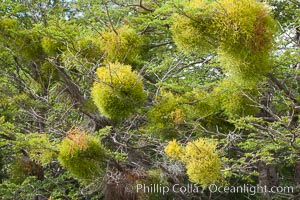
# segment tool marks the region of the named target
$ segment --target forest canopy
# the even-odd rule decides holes
[[[94,199],[119,200],[194,199],[220,200],[245,199],[299,199],[300,166],[300,3],[296,0],[127,0],[70,0],[66,1],[56,0],[11,0],[0,2],[0,182],[0,199],[38,199],[87,200]],[[138,189],[140,185],[166,187],[195,185],[203,192],[178,192],[170,190],[165,194]],[[222,187],[231,186],[250,186],[265,187],[267,191],[252,194],[248,192],[211,192],[211,185]],[[281,189],[271,193],[275,187]]]

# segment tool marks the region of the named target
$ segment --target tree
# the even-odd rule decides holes
[[[252,0],[196,0],[186,1],[160,0],[58,1],[17,1],[0,2],[0,92],[0,196],[4,199],[192,199],[275,199],[299,198],[295,187],[300,183],[299,152],[300,131],[299,122],[300,103],[299,88],[299,50],[300,4],[293,0],[287,1],[271,0],[267,2]],[[294,193],[285,192],[256,194],[252,196],[246,193],[211,193],[208,186],[212,184],[239,186],[245,184],[265,186],[269,189],[275,186],[294,186]],[[158,193],[146,193],[136,190],[137,184],[186,185],[192,183],[203,187],[204,193],[178,193],[171,191],[163,197]]]

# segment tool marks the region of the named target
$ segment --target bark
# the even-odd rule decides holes
[[[56,68],[58,71],[61,78],[65,85],[66,85],[68,94],[76,101],[77,101],[77,104],[75,104],[75,107],[77,107],[81,113],[82,113],[89,117],[95,124],[94,129],[97,130],[105,127],[106,126],[111,125],[112,123],[110,120],[104,117],[100,117],[98,113],[94,112],[87,111],[87,110],[83,108],[86,104],[86,100],[80,90],[78,86],[73,82],[71,78],[66,72],[64,69],[58,66]]]
[[[300,161],[296,161],[294,167],[294,182],[296,186],[300,185]]]
[[[125,188],[130,186],[131,185],[115,184],[107,184],[105,188],[105,200],[115,200],[119,199],[126,200],[137,200],[137,194],[134,192],[128,192],[126,191],[130,188]]]
[[[22,163],[24,168],[24,172],[25,172],[27,176],[36,176],[37,178],[37,180],[44,180],[44,171],[42,165],[31,160],[28,153],[23,149],[21,149],[21,152],[23,155],[21,159],[22,159]]]
[[[265,187],[269,190],[274,186],[278,186],[279,182],[276,167],[275,165],[267,164],[263,161],[261,161],[258,163],[259,181],[259,186],[263,187],[267,186]],[[262,200],[271,200],[272,198],[270,193],[263,193],[261,197]]]

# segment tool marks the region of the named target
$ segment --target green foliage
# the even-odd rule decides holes
[[[295,1],[291,1],[273,0],[268,0],[268,3],[271,7],[272,5],[272,13],[274,16],[274,17],[280,24],[284,29],[289,29],[291,25],[295,27],[299,26],[299,23],[300,15],[298,11],[299,11],[300,7],[299,3]]]
[[[215,97],[212,96],[209,90],[204,88],[195,89],[191,90],[193,91],[187,92],[183,95],[184,99],[181,103],[182,104],[183,104],[186,110],[187,115],[189,119],[189,120],[200,119],[201,119],[202,123],[209,123],[209,121],[214,120],[216,119],[212,119],[212,118],[217,111],[219,110],[219,106],[217,101],[216,101]]]
[[[68,132],[68,135],[64,138],[59,146],[59,152],[58,159],[61,165],[65,168],[75,177],[84,182],[89,182],[96,178],[101,176],[103,172],[103,168],[105,167],[106,158],[104,148],[101,143],[101,141],[97,138],[79,130],[80,129],[73,129]]]
[[[43,171],[42,166],[31,160],[30,159],[28,156],[24,156],[25,155],[15,158],[11,164],[8,169],[8,172],[10,176],[9,182],[20,185],[23,184],[26,179],[31,176],[37,176],[42,175]],[[38,177],[41,178],[43,177]]]
[[[13,124],[5,120],[4,116],[1,116],[0,119],[0,147],[1,145],[0,152],[0,183],[4,180],[9,177],[8,168],[7,162],[10,161],[13,156],[14,152],[13,146],[9,145],[12,142],[9,140],[14,140],[16,137],[15,131],[16,132],[19,130]]]
[[[47,180],[42,181],[38,180],[34,176],[30,176],[25,179],[22,184],[16,184],[8,181],[2,182],[0,189],[0,195],[3,200],[18,199],[30,199],[38,198],[61,199],[67,199],[65,198],[74,199],[78,199],[82,197],[82,194],[79,194],[78,189],[78,184],[71,176],[66,173],[55,177],[51,176],[51,171],[46,172]]]
[[[6,36],[10,36],[12,33],[9,31],[16,30],[19,28],[19,24],[17,20],[16,19],[6,18],[2,18],[0,22],[0,26],[1,34]]]
[[[32,32],[25,30],[22,34],[22,31],[16,38],[16,47],[20,52],[21,53],[23,58],[26,59],[37,59],[41,58],[43,54],[43,50],[40,44],[40,39],[37,33]]]
[[[16,132],[16,127],[11,123],[6,121],[4,116],[1,116],[0,118],[0,122],[1,128],[0,130],[1,140],[2,138],[7,139],[5,138],[13,140],[16,138],[15,130]]]
[[[167,177],[164,173],[163,170],[159,169],[151,169],[147,171],[147,175],[151,180],[152,183],[160,184],[165,185],[167,184]]]
[[[7,18],[3,18],[0,22],[0,34],[2,37],[0,40],[13,48],[24,59],[39,59],[43,53],[42,46],[41,48],[40,42],[40,38],[38,34],[36,32],[29,29],[15,19]],[[8,44],[9,40],[12,40],[12,42]]]
[[[149,169],[151,170],[147,170],[146,173],[147,179],[138,180],[136,183],[137,184],[143,184],[148,185],[155,184],[163,186],[167,186],[168,184],[167,178],[168,178],[164,171],[160,169]],[[151,192],[153,193],[145,193],[142,191],[141,190],[138,194],[141,199],[150,200],[162,198],[160,193]],[[167,199],[168,197],[171,198],[171,195],[169,194],[164,194],[164,195]],[[136,185],[135,188],[137,187]]]
[[[271,179],[269,166],[278,168],[274,180],[279,173],[278,184],[296,186],[294,179],[298,177],[300,140],[299,115],[300,96],[299,61],[299,3],[295,0],[286,1],[278,0],[259,1],[253,0],[191,0],[95,1],[80,0],[56,1],[37,0],[33,1],[2,1],[0,5],[0,199],[179,199],[206,199],[207,192],[194,194],[171,192],[164,196],[158,193],[145,194],[128,189],[139,183],[149,185],[158,184],[171,187],[175,183],[186,185],[191,182],[206,186],[211,183],[222,184],[224,180],[227,185],[259,184],[262,179]],[[247,199],[249,195],[210,193],[210,199]],[[294,194],[272,194],[270,199],[295,198],[299,191],[294,190]],[[258,163],[267,164],[268,175],[264,176]],[[74,126],[82,128],[72,130],[65,136],[65,132]],[[170,141],[163,153],[162,149],[166,140]],[[260,195],[252,195],[252,199],[258,199]],[[280,36],[276,33],[280,23]],[[166,153],[171,162],[166,161]],[[217,142],[205,138],[214,138]]]
[[[40,45],[47,56],[52,57],[57,57],[63,53],[63,52],[68,51],[74,50],[74,41],[77,35],[80,35],[83,31],[80,25],[77,24],[71,21],[67,21],[62,19],[63,20],[50,20],[48,26],[41,26],[40,24],[36,24],[32,28],[32,32],[36,33],[40,38],[40,42],[39,40]]]
[[[33,133],[29,134],[24,134],[16,133],[16,129],[14,134],[10,133],[7,137],[6,144],[10,144],[12,146],[11,149],[12,152],[7,152],[9,157],[10,162],[5,165],[4,167],[7,171],[10,177],[9,181],[16,184],[22,184],[27,177],[37,175],[41,173],[42,167],[48,165],[57,157],[57,153],[55,143],[50,141],[50,135],[44,134]]]
[[[27,135],[19,134],[18,135],[17,139],[15,142],[15,147],[18,151],[23,150],[25,150],[29,155],[31,160],[39,163],[43,165],[44,166],[48,164],[54,159],[57,157],[56,145],[53,141],[52,143],[51,140],[50,135],[46,134],[33,133],[29,134],[25,134]]]
[[[119,120],[128,117],[134,110],[142,105],[145,100],[146,96],[144,91],[144,87],[141,79],[137,73],[132,71],[131,67],[128,65],[124,65],[117,63],[109,63],[104,67],[98,68],[96,73],[97,77],[92,88],[92,96],[95,104],[103,115],[107,117],[112,119]]]
[[[52,79],[56,79],[60,76],[59,75],[56,69],[55,70],[55,66],[51,63],[52,62],[46,61],[41,64],[40,69],[41,74],[40,74],[43,80],[48,80],[48,84]]]
[[[287,123],[288,125],[289,121],[288,117],[283,116],[281,123],[277,122],[269,122],[267,123],[261,119],[250,117],[244,117],[230,121],[235,124],[237,128],[245,130],[252,132],[251,133],[246,141],[239,142],[239,147],[248,152],[251,152],[256,155],[259,159],[264,161],[268,163],[284,163],[285,165],[289,165],[293,163],[297,160],[296,156],[294,154],[297,150],[289,146],[289,132],[286,127],[284,127],[282,123]],[[262,140],[257,141],[256,137],[261,136],[265,136],[269,134],[269,130],[271,133],[273,138],[267,138],[267,137]],[[264,129],[259,128],[264,125],[265,125]],[[298,140],[294,142],[298,145]],[[274,144],[274,140],[276,141]]]
[[[91,69],[96,64],[102,62],[105,56],[102,47],[100,34],[90,33],[86,33],[82,35],[80,35],[77,37],[72,46],[68,46],[68,49],[61,54],[61,58],[66,68],[73,69],[75,69],[79,71],[84,72]]]
[[[21,184],[26,178],[29,174],[30,168],[30,163],[29,163],[25,161],[20,158],[17,158],[11,165],[8,170],[8,172],[10,175],[10,181],[13,183],[17,184]]]

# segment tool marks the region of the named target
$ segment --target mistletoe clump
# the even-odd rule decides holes
[[[99,139],[89,134],[78,129],[71,129],[66,137],[65,137],[60,145],[58,159],[61,165],[65,168],[75,177],[83,181],[89,181],[89,180],[100,176],[103,171],[103,167],[105,166],[105,153],[104,148]]]
[[[244,79],[252,79],[269,71],[271,64],[270,55],[273,44],[273,36],[276,31],[276,21],[271,17],[269,9],[262,3],[252,0],[227,0],[213,1],[209,2],[205,0],[194,0],[185,5],[180,15],[176,14],[171,28],[174,40],[178,47],[187,53],[209,54],[215,51],[219,56],[223,68],[233,76]]]
[[[204,188],[209,184],[214,183],[220,179],[221,162],[216,149],[216,143],[208,139],[201,138],[194,141],[188,142],[185,147],[180,146],[175,140],[169,142],[165,149],[166,154],[172,159],[181,161],[186,164],[187,174],[191,182],[202,185]]]
[[[178,134],[177,129],[185,126],[191,122],[196,119],[201,119],[201,122],[199,121],[202,125],[209,125],[216,120],[212,118],[212,114],[216,112],[217,105],[211,97],[207,91],[197,89],[187,92],[180,96],[169,91],[162,89],[160,96],[156,97],[156,101],[152,109],[148,112],[149,124],[149,128],[151,131],[151,133],[157,133],[160,137],[165,138],[172,138]]]
[[[215,20],[213,14],[213,4],[209,3],[206,1],[191,1],[186,4],[183,10],[183,16],[180,14],[174,14],[173,19],[173,24],[171,30],[173,34],[173,38],[177,46],[183,51],[188,54],[194,53],[202,55],[204,54],[208,55],[210,53],[216,48],[217,44],[216,35],[215,27],[212,26]]]
[[[219,11],[224,11],[216,14],[217,24],[222,24],[220,31],[220,44],[218,50],[221,62],[225,69],[230,72],[230,74],[241,77],[243,79],[247,79],[257,77],[257,75],[263,74],[269,71],[271,65],[270,54],[272,50],[274,35],[276,31],[276,22],[270,14],[270,9],[263,4],[254,0],[222,0],[217,6]]]
[[[66,68],[80,70],[78,71],[90,70],[94,65],[102,60],[104,56],[103,53],[101,46],[99,37],[95,34],[87,34],[76,39],[72,48],[70,48],[66,51],[62,52],[61,57],[61,59]]]
[[[229,79],[225,79],[218,83],[211,95],[220,104],[221,108],[228,117],[233,118],[247,116],[256,114],[259,110],[257,106],[253,103],[258,100],[258,96],[257,85],[241,84]]]
[[[173,140],[168,143],[168,144],[165,148],[165,152],[171,160],[180,160],[182,155],[183,155],[184,152],[183,147],[178,144],[176,140]]]
[[[103,54],[101,46],[101,40],[100,40],[98,35],[92,34],[91,34],[83,37],[78,40],[75,46],[76,51],[75,53],[79,54],[82,58],[86,59],[89,61],[96,61],[101,60],[101,59],[103,56]]]
[[[97,78],[92,88],[92,96],[95,104],[103,115],[107,117],[115,120],[119,120],[128,117],[134,110],[142,105],[145,100],[146,96],[144,89],[143,83],[140,77],[136,72],[132,71],[131,66],[127,65],[123,65],[118,63],[113,64],[109,62],[105,67],[101,67],[97,69],[96,74]]]
[[[102,33],[102,37],[100,41],[101,46],[102,50],[105,55],[107,60],[110,62],[119,62],[127,64],[135,64],[139,59],[141,51],[141,46],[143,42],[143,40],[140,35],[137,34],[136,31],[128,26],[118,27],[115,31],[106,31]]]
[[[19,22],[15,19],[14,19],[3,17],[0,21],[0,41],[4,43],[2,44],[7,44],[8,41],[12,40],[13,44],[11,48],[15,50],[22,58],[27,59],[39,59],[41,56],[42,48],[41,48],[39,35],[35,32],[29,29],[26,29],[24,25]],[[4,39],[8,37],[10,40]]]
[[[61,53],[65,48],[63,43],[56,40],[52,38],[48,37],[43,37],[41,40],[41,45],[45,53],[50,56],[55,56]]]
[[[152,123],[158,128],[166,128],[169,126],[171,126],[182,123],[185,117],[185,113],[183,113],[183,111],[182,107],[180,107],[179,103],[181,99],[177,96],[173,94],[170,92],[162,92],[161,96],[157,98],[157,102],[156,103],[149,113],[149,118]]]

